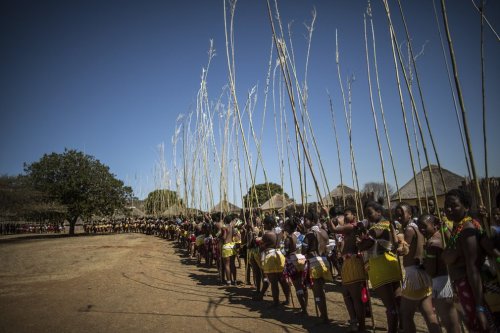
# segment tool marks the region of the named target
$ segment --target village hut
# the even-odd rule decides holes
[[[355,197],[356,191],[353,189],[343,184],[340,184],[335,188],[327,195],[322,199],[324,205],[329,206],[335,206],[337,205],[342,206],[343,202],[342,196],[344,191],[344,197],[346,201],[346,206],[355,205]],[[343,187],[343,192],[342,190]]]
[[[433,192],[430,177],[429,167],[424,167],[416,176],[416,181],[419,191],[421,203],[422,207],[426,207],[426,198],[433,198]],[[418,206],[418,198],[414,178],[411,178],[407,183],[400,188],[401,200],[415,206]],[[437,165],[431,165],[433,179],[437,197],[437,207],[444,208],[444,200],[446,192],[442,182],[440,173]],[[446,169],[442,168],[441,169],[445,183],[448,190],[460,187],[465,180],[465,178]],[[391,197],[391,203],[396,204],[399,200],[397,191]]]
[[[295,202],[291,199],[287,198],[282,194],[275,194],[268,200],[259,207],[263,211],[272,211],[276,210],[281,211],[285,209],[289,206],[293,204]]]
[[[242,209],[234,204],[233,204],[226,200],[222,200],[222,201],[215,205],[210,211],[212,213],[222,212],[225,213],[239,213]]]
[[[183,214],[186,210],[187,209],[183,206],[178,204],[174,204],[169,207],[161,213],[161,216],[168,217],[178,216]]]

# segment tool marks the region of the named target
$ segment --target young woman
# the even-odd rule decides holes
[[[453,301],[453,291],[446,266],[442,259],[442,253],[444,249],[441,232],[442,224],[436,216],[430,214],[421,216],[418,220],[418,228],[426,239],[424,258],[424,266],[426,271],[432,279],[432,297],[436,312],[447,333],[460,333],[460,328],[459,317]],[[443,232],[445,235],[445,239],[449,239],[450,233],[445,226]]]
[[[396,208],[396,217],[403,227],[404,237],[404,241],[400,243],[397,250],[397,254],[403,257],[403,264],[405,271],[402,287],[402,295],[400,308],[402,324],[405,333],[411,333],[416,332],[414,320],[414,315],[418,307],[425,320],[429,332],[440,332],[438,321],[433,309],[432,298],[432,281],[430,277],[423,268],[424,250],[425,239],[414,222],[413,218],[412,207],[408,204],[400,202]]]
[[[394,228],[388,220],[384,218],[383,214],[384,210],[383,206],[376,202],[370,201],[365,206],[365,215],[371,224],[368,230],[364,232],[362,238],[358,245],[358,249],[368,251],[369,260],[368,274],[370,282],[375,292],[381,299],[386,309],[386,313],[389,333],[394,333],[398,331],[398,304],[397,300],[400,296],[401,269],[396,256],[392,251],[397,241]]]
[[[474,219],[470,216],[471,199],[469,194],[461,190],[455,189],[449,191],[445,197],[445,212],[448,219],[453,222],[453,229],[446,249],[443,254],[443,260],[448,265],[450,277],[465,314],[465,324],[470,332],[496,332],[490,311],[484,299],[483,287],[480,270],[486,256],[481,244],[483,238],[486,237],[478,221]]]
[[[327,310],[326,299],[324,288],[325,281],[333,281],[326,254],[326,246],[328,243],[328,235],[326,230],[322,229],[319,223],[317,215],[311,211],[305,214],[304,219],[304,226],[306,230],[303,246],[304,251],[303,252],[307,259],[306,274],[307,276],[306,285],[312,285],[315,302],[319,310],[321,318],[325,323],[329,321]]]
[[[297,230],[297,226],[301,221],[295,218],[289,218],[284,225],[284,230],[286,233],[286,237],[284,241],[284,252],[286,260],[285,263],[284,278],[292,282],[296,291],[297,298],[301,307],[302,314],[307,315],[307,305],[308,297],[307,288],[303,288],[303,282],[302,275],[304,270],[305,260],[305,256],[300,253],[301,248],[301,244],[298,238],[300,234]]]
[[[359,251],[356,243],[357,239],[358,224],[356,207],[347,207],[343,213],[343,225],[339,224],[335,225],[334,221],[330,221],[328,225],[330,232],[337,234],[342,234],[344,237],[344,245],[341,252],[343,260],[341,272],[342,282],[342,290],[344,301],[350,317],[350,331],[365,332],[366,329],[365,322],[366,313],[365,304],[362,299],[363,288],[366,288],[366,276],[362,254]]]

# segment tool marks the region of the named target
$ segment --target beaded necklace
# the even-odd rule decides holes
[[[474,220],[470,216],[466,216],[455,226],[453,228],[449,241],[447,245],[447,248],[452,249],[456,249],[456,246],[460,235],[466,223],[471,222],[472,222],[475,229],[482,233],[482,229],[481,226],[478,221]]]

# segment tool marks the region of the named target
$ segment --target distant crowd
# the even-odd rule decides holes
[[[64,233],[65,229],[64,225],[56,223],[27,223],[9,222],[1,223],[0,221],[0,235],[21,234],[34,233],[34,234],[57,233]]]

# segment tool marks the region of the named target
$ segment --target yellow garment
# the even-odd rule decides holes
[[[348,258],[345,258],[343,263],[341,272],[342,280],[342,284],[346,285],[360,282],[364,282],[366,279],[366,274],[363,259],[357,256],[353,256]]]
[[[254,260],[261,270],[264,268],[262,266],[261,255],[258,247],[255,247],[253,248],[248,249],[249,253],[248,254],[250,260]]]
[[[330,266],[326,258],[327,257],[321,257],[317,256],[319,257],[313,257],[308,259],[310,267],[310,274],[312,279],[318,279],[322,278],[326,281],[333,281],[332,274],[330,268]]]
[[[196,237],[196,246],[202,246],[204,245],[204,241],[205,237],[204,235],[200,235]]]
[[[488,291],[484,292],[484,298],[489,307],[492,312],[500,312],[500,298],[498,293],[495,293],[491,291]]]
[[[389,252],[385,252],[385,253],[379,256],[370,258],[369,261],[368,275],[372,286],[375,289],[383,285],[394,282],[397,282],[401,280],[401,272],[398,261],[395,255]]]
[[[284,269],[285,262],[285,258],[281,252],[281,251],[274,249],[267,249],[262,255],[263,260],[262,261],[262,269],[265,274],[274,273],[282,273]]]
[[[442,219],[443,224],[447,227],[450,231],[453,230],[453,221],[449,220],[448,220],[446,216],[443,216]]]
[[[222,249],[222,258],[227,258],[236,255],[235,247],[235,243],[234,242],[231,242],[223,244]]]

